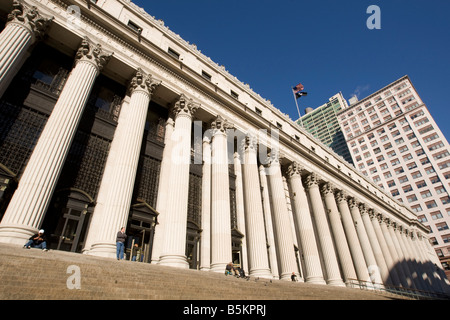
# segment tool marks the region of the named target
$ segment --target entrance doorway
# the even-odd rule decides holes
[[[158,214],[156,210],[146,203],[144,202],[136,204],[131,207],[131,212],[128,224],[126,250],[126,259],[138,262],[150,263],[151,261],[152,248],[154,235],[155,226],[157,222],[157,218]]]
[[[237,267],[244,267],[243,264],[241,252],[242,252],[242,244],[243,234],[235,228],[233,229],[232,230],[232,261],[234,266]]]
[[[198,269],[200,264],[199,263],[199,245],[201,229],[195,222],[189,221],[187,223],[186,246],[186,257],[189,264],[189,269]]]
[[[73,189],[64,189],[56,192],[44,221],[43,227],[47,235],[48,241],[47,247],[51,249],[75,252],[81,252],[84,244],[87,226],[92,209],[93,199],[81,190]]]

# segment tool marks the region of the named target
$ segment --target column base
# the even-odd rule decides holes
[[[327,285],[326,281],[323,278],[319,277],[307,277],[305,282],[307,283],[314,284]]]
[[[38,230],[28,226],[18,225],[4,225],[0,227],[0,242],[3,243],[14,244],[24,246],[29,239],[31,237],[38,232]]]
[[[334,286],[344,287],[346,286],[342,279],[330,279],[332,280],[327,280],[327,285]]]
[[[92,245],[90,250],[86,252],[89,255],[101,257],[112,258],[117,258],[117,248],[115,243],[97,243]]]
[[[212,272],[221,273],[225,273],[226,268],[227,264],[228,263],[214,263],[216,264],[211,264],[211,266],[210,271]]]
[[[159,261],[159,265],[184,269],[189,269],[189,264],[185,255],[164,255],[162,256],[161,256]]]
[[[270,271],[269,269],[253,269],[255,270],[250,270],[249,275],[249,276],[254,277],[256,277],[266,279],[273,279],[274,277]]]

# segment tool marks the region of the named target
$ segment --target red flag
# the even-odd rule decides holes
[[[300,91],[304,90],[304,87],[300,82],[297,86],[293,87],[293,91],[296,93]]]

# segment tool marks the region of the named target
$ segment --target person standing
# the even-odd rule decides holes
[[[125,233],[125,227],[122,227],[120,231],[118,233],[116,238],[117,254],[117,260],[123,260],[124,258],[124,251],[125,243],[127,236]]]

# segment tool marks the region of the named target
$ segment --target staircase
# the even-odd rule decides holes
[[[304,283],[251,278],[247,280],[217,273],[180,269],[148,264],[104,258],[53,250],[45,252],[39,249],[23,249],[19,246],[0,244],[0,300],[7,300],[241,300],[381,300],[398,299],[398,297],[385,293],[366,291],[356,289]]]

